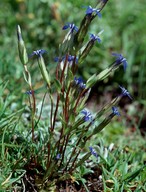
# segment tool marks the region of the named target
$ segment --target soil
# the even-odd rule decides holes
[[[46,186],[43,192],[49,192],[47,191],[54,192],[87,192],[84,185],[79,181],[78,184],[72,180],[65,180],[67,181],[56,182],[56,184],[51,186],[51,181],[48,181],[48,183],[50,183],[49,187]],[[86,181],[85,185],[89,192],[103,192],[103,186],[102,182],[101,171],[97,168],[98,169],[94,169],[94,173],[85,175],[84,178]],[[38,192],[39,190],[39,189],[35,184],[35,178],[39,177],[37,176],[33,169],[29,167],[27,167],[28,169],[24,177],[23,178],[23,186],[21,183],[20,192],[23,191],[24,191],[24,187],[25,188],[25,192]],[[16,191],[19,192],[19,190]],[[13,192],[15,192],[14,190]],[[53,185],[53,182],[52,183]],[[46,184],[47,186],[47,183]]]

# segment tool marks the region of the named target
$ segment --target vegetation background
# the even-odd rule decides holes
[[[65,33],[61,29],[64,24],[68,22],[72,23],[72,22],[79,26],[80,19],[86,10],[82,7],[90,4],[94,5],[96,2],[95,0],[91,1],[87,0],[83,2],[81,1],[73,1],[59,0],[61,1],[47,0],[4,0],[0,2],[1,9],[0,14],[0,44],[2,48],[0,55],[0,70],[1,78],[7,78],[7,76],[12,76],[14,80],[18,80],[22,74],[22,67],[19,62],[17,51],[16,31],[16,27],[19,23],[23,30],[23,34],[27,47],[31,51],[41,48],[48,50],[48,67],[52,67],[54,65],[53,60],[57,55],[58,46],[61,42]],[[131,2],[115,0],[109,2],[105,8],[101,20],[95,20],[91,28],[91,33],[97,33],[102,30],[104,30],[102,37],[102,44],[96,46],[92,52],[88,57],[85,64],[84,62],[80,67],[80,72],[85,79],[95,72],[108,66],[112,60],[111,53],[114,52],[122,53],[127,59],[129,65],[127,71],[124,76],[119,71],[114,77],[115,81],[119,81],[119,83],[126,83],[132,92],[136,90],[139,98],[144,98],[146,94],[143,88],[146,82],[146,72],[145,68],[146,54],[145,56],[146,38],[145,34],[146,30],[146,26],[144,23],[144,18],[146,18],[146,11],[145,13],[146,5],[145,0],[134,0]],[[82,73],[82,69],[86,64],[86,70]]]

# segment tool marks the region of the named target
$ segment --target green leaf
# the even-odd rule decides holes
[[[91,153],[89,151],[87,154],[83,156],[81,160],[75,165],[75,169],[76,168],[83,164],[91,155]]]
[[[146,165],[143,166],[137,170],[132,172],[133,173],[130,173],[126,174],[123,180],[123,181],[130,182],[142,172],[145,167],[146,169]]]
[[[55,87],[57,88],[57,92],[60,93],[62,86],[59,80],[55,79],[54,78]]]
[[[112,118],[113,118],[112,114],[110,115],[102,121],[99,125],[95,127],[93,131],[92,136],[98,133],[104,128],[106,127],[104,126],[106,126],[110,123]]]

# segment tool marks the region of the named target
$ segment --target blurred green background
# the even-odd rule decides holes
[[[23,32],[23,37],[25,41],[29,54],[31,54],[33,50],[41,49],[46,49],[48,53],[47,60],[47,64],[48,68],[52,68],[55,65],[53,60],[58,54],[58,45],[61,43],[66,32],[62,31],[62,26],[68,22],[74,23],[78,26],[85,13],[85,8],[82,7],[90,5],[94,7],[96,4],[96,0],[88,0],[84,1],[80,0],[76,1],[70,0],[71,1],[63,0],[58,1],[52,0],[2,0],[0,3],[0,44],[1,48],[0,55],[0,77],[2,80],[9,79],[10,90],[13,89],[11,85],[15,85],[15,82],[20,81],[22,74],[22,67],[18,57],[16,31],[16,27],[19,23]],[[96,18],[95,19],[92,24],[89,32],[96,34],[104,28],[104,32],[101,36],[102,42],[101,44],[96,43],[96,45],[91,52],[84,63],[79,68],[79,73],[86,79],[95,72],[99,72],[107,67],[114,59],[111,55],[112,52],[122,53],[127,58],[128,64],[127,72],[123,73],[122,67],[112,78],[105,81],[111,85],[117,82],[126,86],[135,97],[142,99],[146,97],[146,92],[144,88],[146,83],[146,56],[145,52],[146,46],[146,26],[145,22],[146,14],[146,0],[135,0],[131,1],[123,0],[122,1],[116,0],[110,0],[102,12],[102,19]],[[37,73],[34,66],[33,70],[34,74]],[[82,70],[83,66],[85,70]]]

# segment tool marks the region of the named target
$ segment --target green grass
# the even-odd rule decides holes
[[[144,168],[144,163],[146,159],[145,146],[146,142],[144,137],[142,137],[138,130],[133,133],[129,131],[128,132],[129,128],[125,127],[121,120],[121,124],[115,121],[106,127],[105,130],[95,137],[89,144],[94,147],[97,152],[99,156],[98,161],[94,156],[90,158],[91,162],[90,167],[99,167],[102,171],[102,179],[104,187],[104,191],[132,191],[145,191],[146,189],[145,183],[146,173],[146,168]],[[28,134],[29,133],[28,122],[25,117],[25,114],[27,117],[27,112],[26,108],[21,108],[19,111],[17,106],[12,114],[12,109],[10,109],[11,104],[13,104],[13,97],[9,96],[3,100],[1,99],[1,109],[0,132],[0,148],[1,152],[0,163],[1,170],[0,179],[0,191],[12,191],[12,189],[19,190],[22,179],[26,172],[24,166],[29,160],[32,152],[34,149],[36,154],[41,154],[43,146],[43,141],[47,132],[45,129],[46,125],[44,120],[39,123],[40,128],[37,129],[36,132],[41,139],[42,142],[32,145],[31,138]],[[86,187],[86,181],[83,177],[83,175],[91,171],[89,170],[84,170],[80,169],[78,173],[73,176],[78,180],[82,180],[82,181]],[[1,87],[1,97],[5,93],[7,83],[2,83],[0,89]],[[109,150],[110,143],[114,143],[113,148]],[[39,160],[42,161],[42,166],[43,164],[42,159]],[[82,175],[82,177],[78,176]]]

